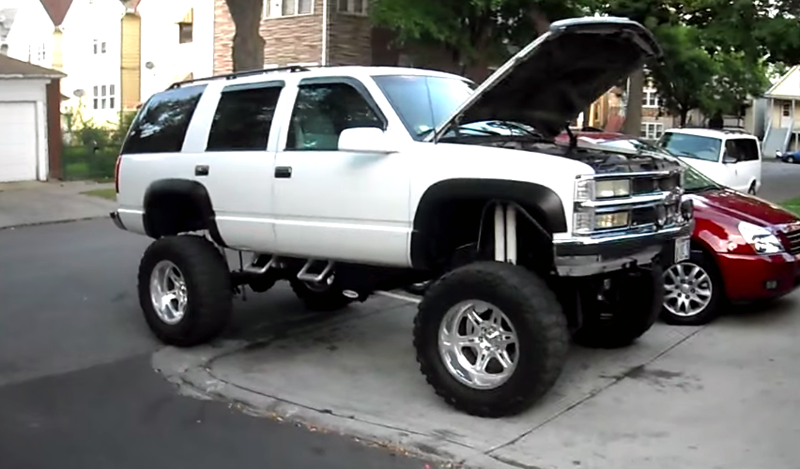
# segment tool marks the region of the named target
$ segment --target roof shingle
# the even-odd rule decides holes
[[[67,75],[59,71],[41,67],[9,57],[4,55],[0,55],[0,79],[5,78],[62,78]]]
[[[41,0],[42,4],[56,27],[62,24],[71,5],[74,0]]]

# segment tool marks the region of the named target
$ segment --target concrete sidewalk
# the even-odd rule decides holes
[[[19,226],[68,221],[109,216],[108,213],[116,207],[116,203],[102,198],[80,194],[90,190],[115,187],[113,183],[75,182],[54,182],[0,183],[0,229]]]
[[[412,319],[416,308],[408,303],[378,297],[339,314],[275,324],[244,340],[187,350],[164,348],[154,356],[154,367],[190,394],[243,405],[257,415],[292,420],[446,461],[487,469],[535,468],[582,469],[684,469],[794,467],[800,456],[800,394],[796,365],[800,359],[800,315],[796,314],[799,293],[759,312],[730,314],[706,328],[674,327],[658,324],[632,347],[616,350],[591,350],[574,346],[567,366],[555,388],[528,412],[509,419],[479,419],[453,410],[437,397],[419,372],[411,342]],[[260,298],[247,307],[281,314],[288,304],[263,304]],[[278,292],[270,292],[265,297],[280,298]]]

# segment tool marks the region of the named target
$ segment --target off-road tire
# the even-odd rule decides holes
[[[226,261],[212,243],[201,237],[184,235],[164,237],[153,242],[146,250],[141,260],[138,275],[138,292],[140,304],[147,324],[156,337],[166,344],[181,347],[189,347],[208,342],[220,334],[226,326],[232,313],[232,294],[230,274]],[[184,317],[176,324],[168,324],[159,318],[152,304],[150,294],[150,280],[153,269],[161,260],[169,260],[181,271],[187,286],[188,299]]]
[[[499,262],[477,262],[453,270],[429,286],[415,318],[413,336],[420,370],[437,394],[453,407],[472,415],[484,417],[498,417],[516,414],[526,409],[549,390],[560,376],[569,346],[569,336],[566,319],[554,294],[537,275],[521,267]],[[455,305],[466,300],[482,300],[498,307],[513,324],[518,336],[518,362],[515,370],[506,382],[496,388],[488,390],[473,389],[461,383],[448,372],[439,351],[439,329],[446,312]]]
[[[298,298],[302,301],[308,310],[322,312],[329,312],[339,310],[349,305],[353,300],[343,295],[343,290],[335,281],[324,290],[315,290],[309,287],[307,283],[293,277],[290,281],[291,288]]]
[[[585,304],[582,305],[586,309],[583,314],[581,327],[573,334],[575,342],[586,347],[612,349],[628,346],[650,329],[657,319],[663,303],[663,268],[657,264],[653,264],[649,270],[642,269],[634,273],[629,274],[623,279],[624,285],[624,291],[618,291],[620,295],[616,302],[614,311],[610,318],[604,317],[600,308]]]
[[[703,252],[696,250],[692,250],[689,261],[701,267],[707,274],[711,280],[712,293],[710,301],[703,311],[693,316],[681,316],[673,314],[669,310],[662,306],[660,317],[666,323],[672,325],[694,326],[707,324],[715,319],[719,315],[721,304],[727,300],[724,291],[724,284],[720,273],[716,265],[710,257]]]

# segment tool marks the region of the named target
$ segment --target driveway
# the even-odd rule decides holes
[[[0,183],[0,229],[35,224],[70,221],[93,218],[107,217],[108,213],[115,208],[116,204],[108,200],[82,194],[82,192],[98,189],[113,189],[114,183],[72,182],[42,182]]]
[[[485,468],[535,467],[540,468],[715,468],[792,467],[800,454],[796,442],[800,436],[800,379],[795,368],[800,356],[800,317],[796,312],[800,293],[760,310],[734,310],[707,328],[656,326],[632,347],[615,351],[573,348],[566,370],[554,390],[529,412],[511,419],[479,419],[454,411],[435,396],[417,369],[411,344],[411,328],[415,307],[403,301],[380,297],[336,315],[274,325],[243,341],[228,340],[211,347],[190,350],[164,349],[154,356],[154,365],[186,390],[225,401],[244,403],[256,414],[278,416],[411,449],[433,457]]]

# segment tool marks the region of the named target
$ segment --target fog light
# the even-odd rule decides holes
[[[778,282],[774,280],[770,281],[765,282],[765,288],[768,290],[773,290],[777,288],[778,286]]]
[[[607,213],[595,214],[595,229],[609,229],[627,227],[629,223],[629,212],[623,212]]]

